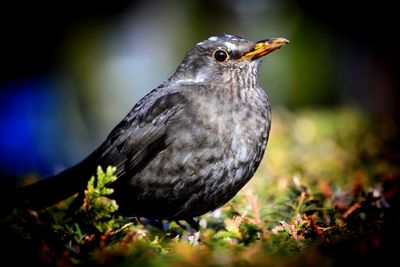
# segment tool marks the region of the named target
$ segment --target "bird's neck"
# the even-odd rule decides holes
[[[249,64],[245,65],[241,68],[228,68],[221,70],[221,73],[212,73],[214,74],[199,72],[184,72],[177,70],[167,81],[167,83],[179,86],[186,85],[195,86],[197,92],[191,95],[192,96],[205,101],[216,101],[216,105],[220,104],[225,106],[225,108],[238,109],[244,106],[249,106],[254,110],[263,110],[270,107],[265,107],[265,103],[268,103],[266,94],[263,89],[259,86],[257,73],[258,69],[258,61],[253,64]],[[204,100],[202,97],[203,93],[207,96]]]
[[[259,105],[263,105],[264,101],[263,101],[266,97],[265,93],[259,85],[257,77],[257,69],[256,68],[252,69],[235,69],[225,73],[225,75],[218,81],[212,82],[215,86],[213,90],[220,96],[218,97],[227,101],[230,101],[231,105],[237,105],[241,106],[246,105],[250,105],[256,107],[259,103]]]

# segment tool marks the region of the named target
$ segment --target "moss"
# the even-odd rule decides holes
[[[351,250],[352,256],[348,263],[363,263],[378,257],[383,260],[390,249],[386,244],[400,236],[397,227],[400,220],[398,211],[399,189],[399,168],[391,159],[397,155],[381,153],[385,151],[385,132],[371,126],[370,121],[357,110],[348,107],[332,110],[308,110],[293,112],[281,109],[274,112],[273,126],[266,156],[252,181],[231,201],[218,211],[201,217],[201,233],[194,233],[188,226],[185,231],[180,225],[185,222],[162,222],[160,228],[142,218],[135,220],[118,216],[118,203],[109,197],[113,192],[109,185],[116,180],[114,167],[109,167],[104,171],[99,166],[96,176],[90,178],[84,199],[77,211],[71,214],[68,210],[73,198],[42,211],[18,210],[4,223],[10,231],[3,242],[16,243],[15,251],[34,255],[33,260],[45,265],[164,266],[295,266],[302,265],[321,266],[341,264]]]

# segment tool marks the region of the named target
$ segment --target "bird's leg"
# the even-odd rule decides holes
[[[188,230],[186,225],[181,222],[177,220],[174,222],[179,226],[185,231]]]
[[[189,233],[188,240],[191,245],[196,246],[199,244],[200,240],[200,227],[199,222],[194,219],[195,218],[191,218],[186,220],[186,223],[189,224],[190,228]]]
[[[199,221],[197,221],[193,218],[185,220],[187,224],[189,224],[192,229],[196,231],[194,232],[199,232],[200,228],[200,226],[198,222]]]
[[[199,233],[200,226],[198,222],[194,219],[192,218],[190,219],[186,219],[185,221],[188,225],[185,224],[180,221],[177,220],[175,221],[178,226],[179,226],[185,231],[181,237],[182,239],[187,240],[190,244],[194,245],[198,245],[200,240],[200,231]]]
[[[186,219],[185,222],[191,227],[188,229],[187,225],[184,224],[180,221],[177,220],[174,222],[184,230],[187,231],[195,232],[198,232],[200,228],[200,226],[198,222],[192,218],[190,219]]]

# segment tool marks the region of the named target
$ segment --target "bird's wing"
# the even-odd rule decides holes
[[[124,176],[128,179],[141,170],[159,153],[168,147],[172,139],[168,134],[171,120],[176,120],[179,114],[183,114],[188,115],[187,110],[191,108],[185,96],[185,88],[189,90],[196,89],[191,87],[173,88],[160,86],[152,91],[139,101],[123,120],[113,129],[103,144],[84,160],[76,165],[56,175],[27,187],[22,188],[14,194],[14,205],[5,211],[23,203],[31,208],[38,209],[51,205],[73,194],[82,190],[86,187],[88,178],[93,175],[98,165],[103,167],[112,166],[118,167],[116,175],[121,178],[116,181],[124,183]]]
[[[168,135],[170,127],[171,121],[178,120],[181,114],[189,115],[187,111],[190,107],[188,100],[183,93],[188,91],[181,88],[178,93],[176,90],[168,90],[165,88],[157,88],[151,92],[138,102],[128,115],[114,128],[98,151],[99,159],[97,164],[105,167],[109,165],[117,167],[117,177],[125,177],[128,179],[140,171],[156,156],[162,151],[167,148],[172,141],[172,137]],[[160,93],[161,90],[166,90],[166,93]],[[117,183],[122,182],[120,178]],[[193,88],[184,88],[190,90]]]

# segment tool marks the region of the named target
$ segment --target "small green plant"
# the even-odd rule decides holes
[[[87,214],[87,217],[90,221],[96,228],[101,233],[108,229],[115,227],[115,221],[114,212],[118,210],[118,206],[115,200],[108,198],[114,191],[114,189],[106,187],[118,178],[114,175],[116,168],[111,166],[107,167],[106,171],[104,172],[100,165],[97,169],[97,177],[93,176],[90,179],[88,183],[87,189],[85,192],[85,197],[84,202],[82,206],[82,210]]]

